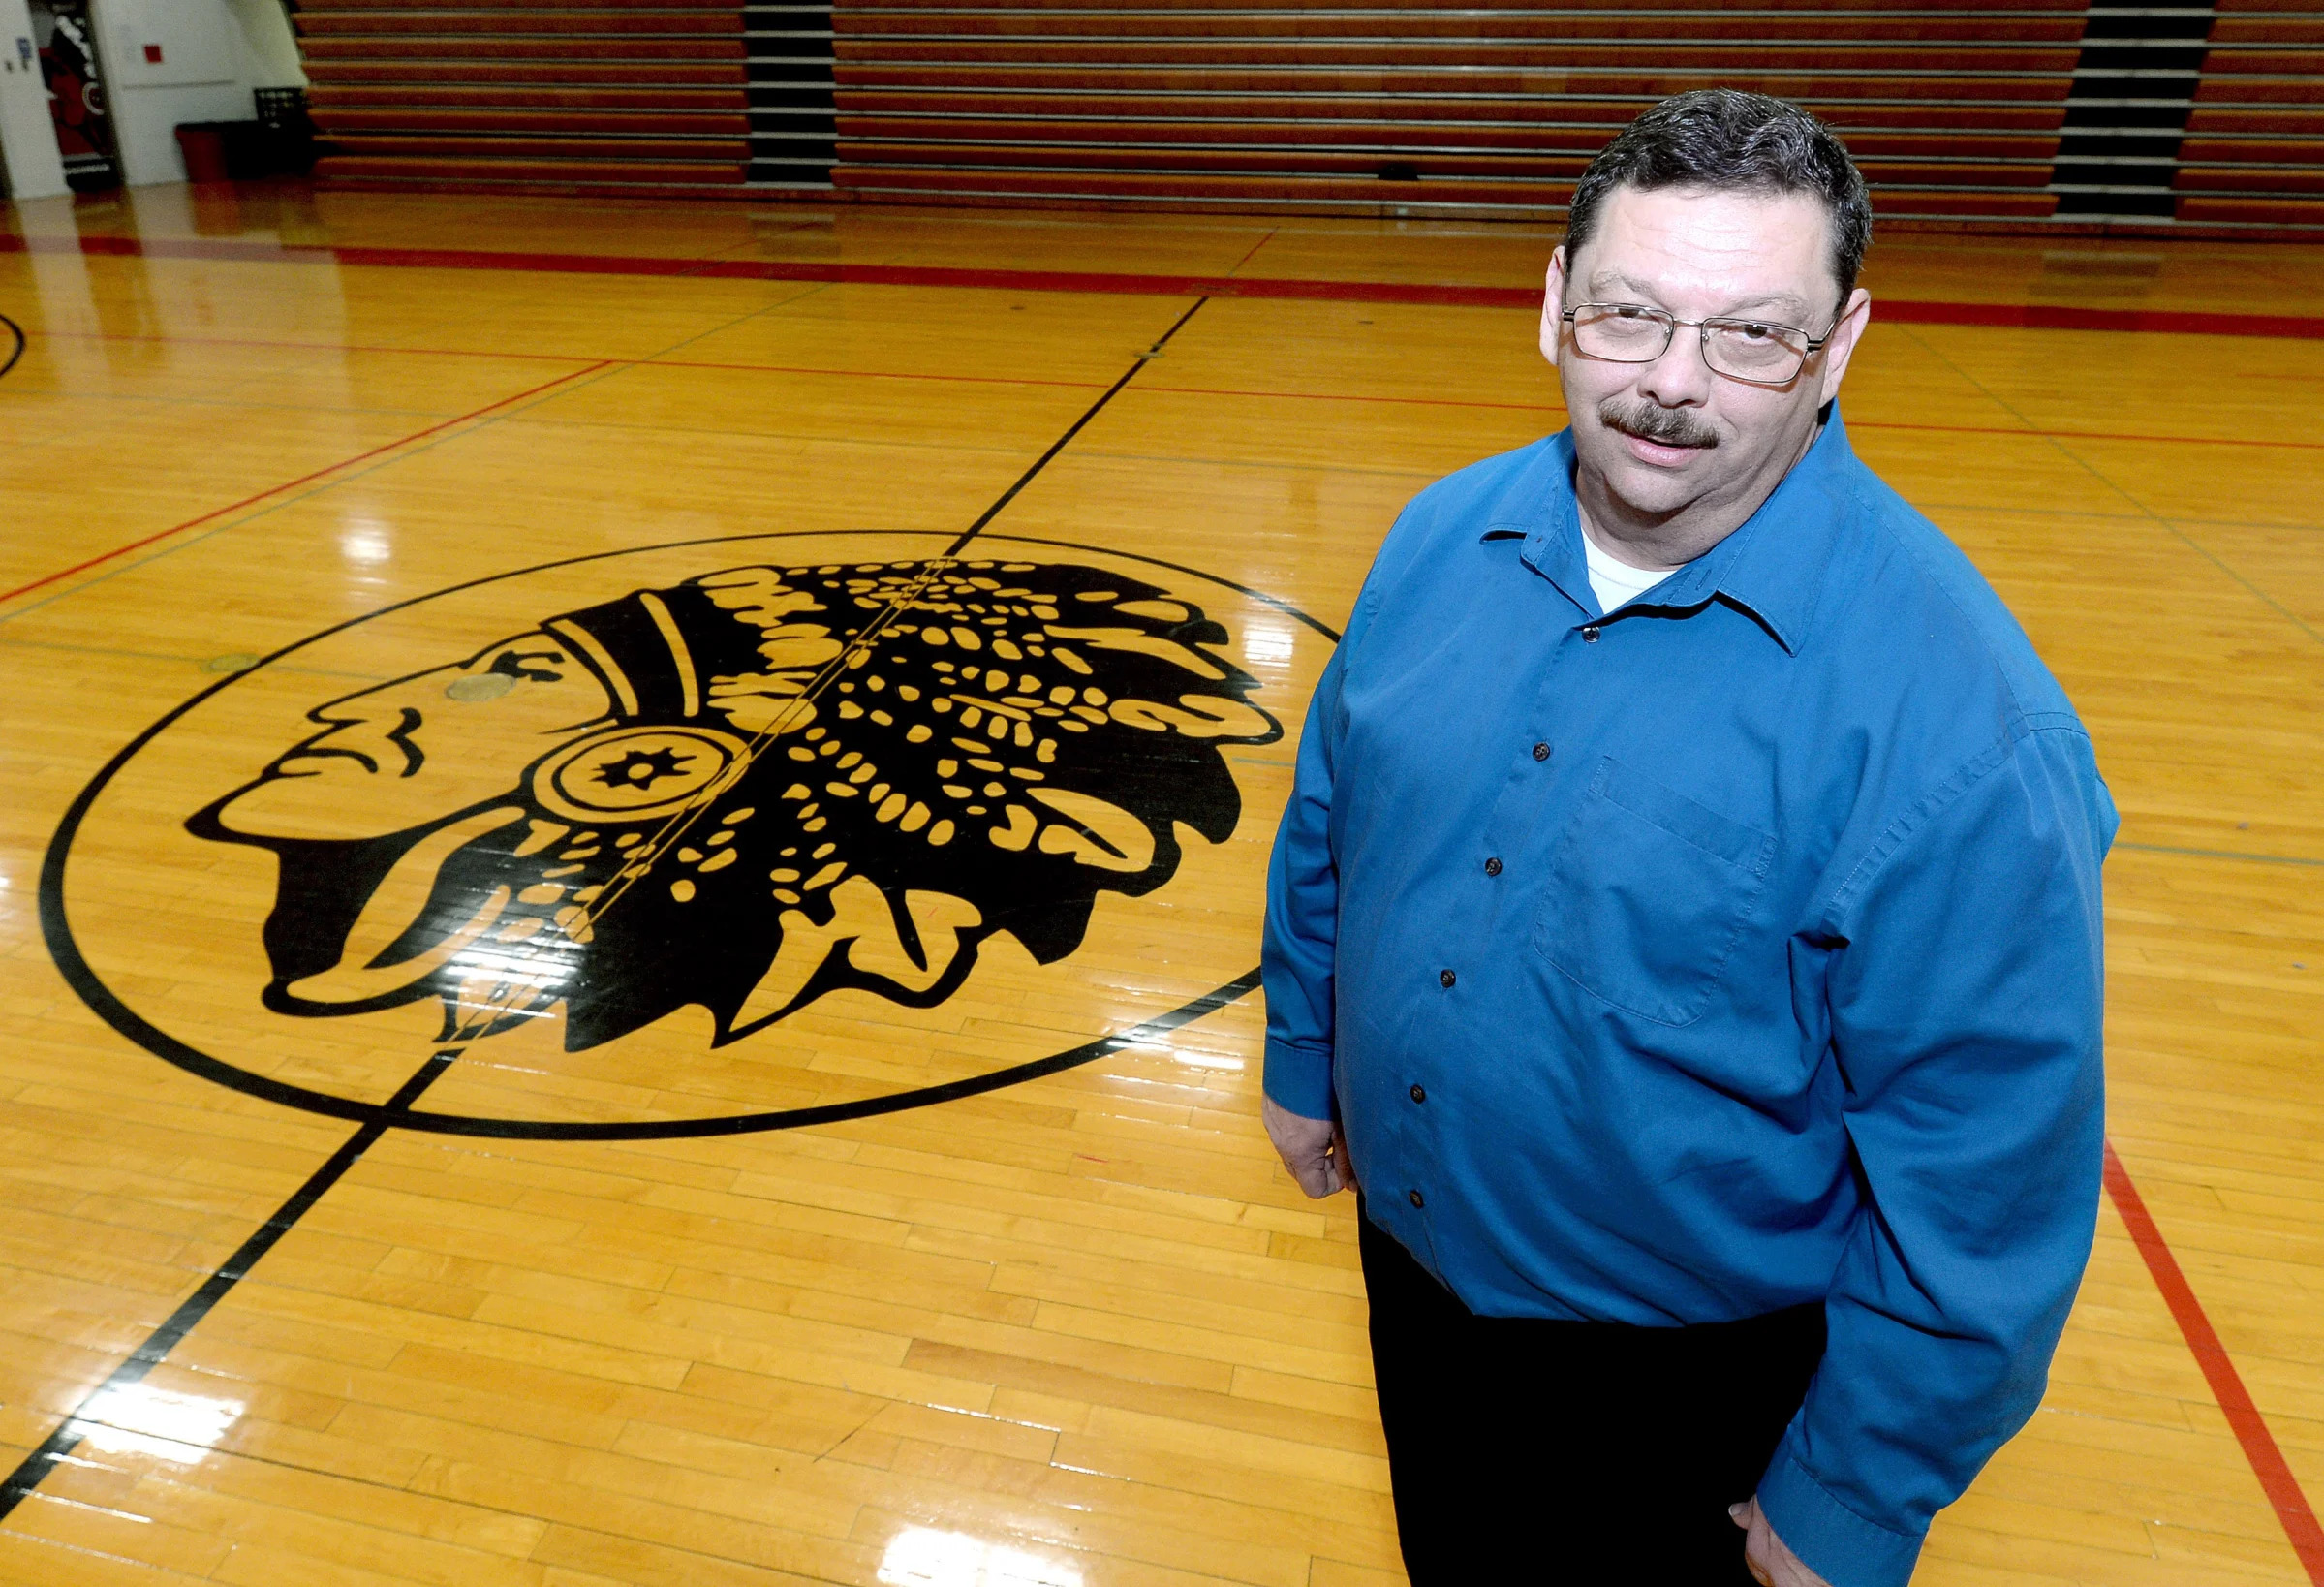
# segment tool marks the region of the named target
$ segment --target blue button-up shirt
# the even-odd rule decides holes
[[[1312,703],[1271,872],[1265,957],[1267,1094],[1297,1115],[1342,1118],[1371,1215],[1476,1313],[1667,1325],[1734,1320],[1817,1299],[1827,1307],[1828,1354],[1758,1492],[1778,1535],[1839,1587],[1897,1587],[1907,1579],[1929,1522],[2033,1410],[2092,1240],[2101,1152],[2101,861],[2118,824],[2084,730],[2014,618],[1956,546],[1855,459],[1836,414],[1805,458],[1738,532],[1612,615],[1588,584],[1566,433],[1463,470],[1418,496],[1384,544]]]

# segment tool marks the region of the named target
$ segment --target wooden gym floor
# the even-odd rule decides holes
[[[0,1533],[7,1582],[630,1587],[823,1581],[980,1587],[1364,1587],[1399,1580],[1348,1199],[1309,1204],[1274,1165],[1257,1124],[1259,880],[1306,694],[1392,514],[1430,479],[1563,422],[1526,302],[1552,238],[1520,227],[722,206],[156,189],[110,201],[21,205],[0,246],[0,306],[32,339],[0,391],[0,1444],[21,1485]],[[1936,1529],[1918,1580],[1933,1587],[2323,1583],[2324,1269],[2324,249],[1892,236],[1875,248],[1875,322],[1844,401],[1856,448],[1990,574],[2086,715],[2125,821],[2109,871],[2112,1195],[2044,1409]],[[1100,700],[1064,756],[1142,732],[1179,758],[1151,787],[1176,864],[1087,798],[1088,841],[1016,823],[983,913],[1038,893],[1087,930],[1046,962],[931,881],[890,920],[876,889],[759,869],[753,887],[827,886],[856,944],[792,912],[782,955],[724,1027],[696,1005],[582,1036],[487,976],[416,1002],[364,998],[471,952],[511,890],[426,939],[434,849],[381,836],[451,816],[454,841],[512,820],[506,781],[560,731],[542,634],[590,629],[629,669],[718,639],[720,570],[914,567],[983,524],[958,553],[996,612],[1112,589],[1086,677],[1219,674],[1152,625],[1198,607],[1245,681],[1170,701]],[[597,856],[596,815],[725,738],[681,721],[526,804],[543,898]],[[677,947],[673,985],[786,907],[779,892],[705,932],[724,838],[697,830],[639,889]],[[271,1012],[263,928],[296,876],[354,912],[351,952]],[[985,733],[1063,720],[1056,654],[1034,681],[987,676]],[[868,832],[917,866],[952,857],[920,809]],[[369,744],[246,788],[318,723]],[[824,986],[789,939],[874,978]],[[894,1112],[864,1101],[952,1084]],[[1146,862],[1147,892],[1102,886]]]

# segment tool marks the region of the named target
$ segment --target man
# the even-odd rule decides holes
[[[2084,731],[2014,620],[1958,549],[1853,458],[1834,400],[1870,312],[1855,280],[1871,226],[1862,178],[1828,129],[1785,102],[1722,89],[1680,96],[1642,114],[1588,169],[1549,268],[1541,345],[1562,378],[1570,429],[1441,481],[1411,503],[1383,545],[1313,702],[1270,875],[1265,1122],[1289,1169],[1311,1196],[1357,1183],[1377,1376],[1403,1547],[1413,1582],[1902,1587],[1930,1521],[2032,1411],[2092,1238],[2101,1147],[2099,866],[2117,823]]]

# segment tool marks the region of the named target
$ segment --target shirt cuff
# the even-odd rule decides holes
[[[1756,1498],[1773,1531],[1799,1558],[1835,1587],[1907,1587],[1926,1535],[1904,1535],[1863,1518],[1829,1492],[1798,1462],[1788,1434],[1760,1482]]]
[[[1286,1110],[1301,1117],[1322,1120],[1336,1115],[1332,1075],[1332,1053],[1330,1048],[1293,1044],[1271,1037],[1265,1042],[1263,1086],[1266,1096]]]

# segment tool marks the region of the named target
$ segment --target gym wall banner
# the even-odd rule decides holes
[[[99,191],[120,186],[121,176],[108,95],[102,79],[88,0],[33,0],[30,8],[44,77],[50,95],[50,109],[68,185],[77,192]]]

